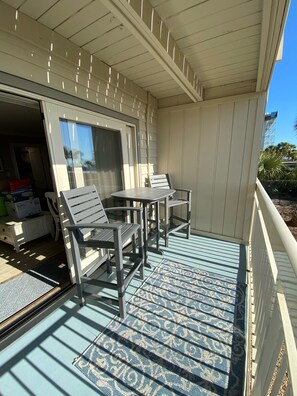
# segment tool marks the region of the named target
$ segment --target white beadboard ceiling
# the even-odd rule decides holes
[[[4,0],[4,2],[63,36],[112,67],[159,99],[182,94],[186,94],[193,101],[198,101],[206,98],[248,92],[266,90],[277,54],[288,9],[289,0],[96,0]]]

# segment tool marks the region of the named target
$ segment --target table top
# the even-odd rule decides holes
[[[117,198],[128,200],[132,200],[140,202],[148,202],[152,203],[163,199],[174,194],[176,190],[172,189],[153,188],[149,187],[138,187],[140,188],[135,188],[118,191],[111,194],[112,197]]]

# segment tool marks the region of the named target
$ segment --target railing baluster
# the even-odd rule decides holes
[[[280,389],[286,392],[281,394],[297,396],[297,352],[296,345],[297,333],[296,324],[292,319],[297,309],[297,302],[292,297],[292,290],[297,287],[297,274],[296,270],[297,244],[268,196],[259,182],[257,182],[257,190],[255,196],[255,208],[250,243],[250,266],[252,273],[252,280],[253,316],[254,324],[253,328],[255,340],[253,346],[257,350],[252,355],[254,359],[254,380],[251,387],[251,395],[256,396],[267,395],[271,396],[279,394]]]

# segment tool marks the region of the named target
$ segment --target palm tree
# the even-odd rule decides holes
[[[281,154],[284,160],[295,160],[297,157],[297,153],[296,146],[293,144],[291,144],[286,142],[282,142],[277,145],[277,148]]]
[[[277,154],[281,156],[283,160],[295,160],[297,157],[297,153],[296,146],[287,142],[282,142],[276,145],[271,145],[266,148],[265,152]]]
[[[283,161],[282,156],[278,153],[276,153],[272,151],[262,151],[260,155],[260,158],[258,168],[258,178],[261,180],[277,180],[282,177],[282,175],[285,169],[285,167],[282,161]]]

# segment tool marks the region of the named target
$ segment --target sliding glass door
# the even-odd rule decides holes
[[[62,191],[87,185],[95,184],[105,207],[114,206],[110,193],[127,188],[132,188],[138,185],[137,148],[134,126],[121,121],[70,106],[62,106],[51,103],[43,103],[48,143],[50,150],[51,161],[57,195]],[[85,266],[96,258],[85,255]],[[67,247],[68,240],[67,233],[64,228],[64,233]]]

